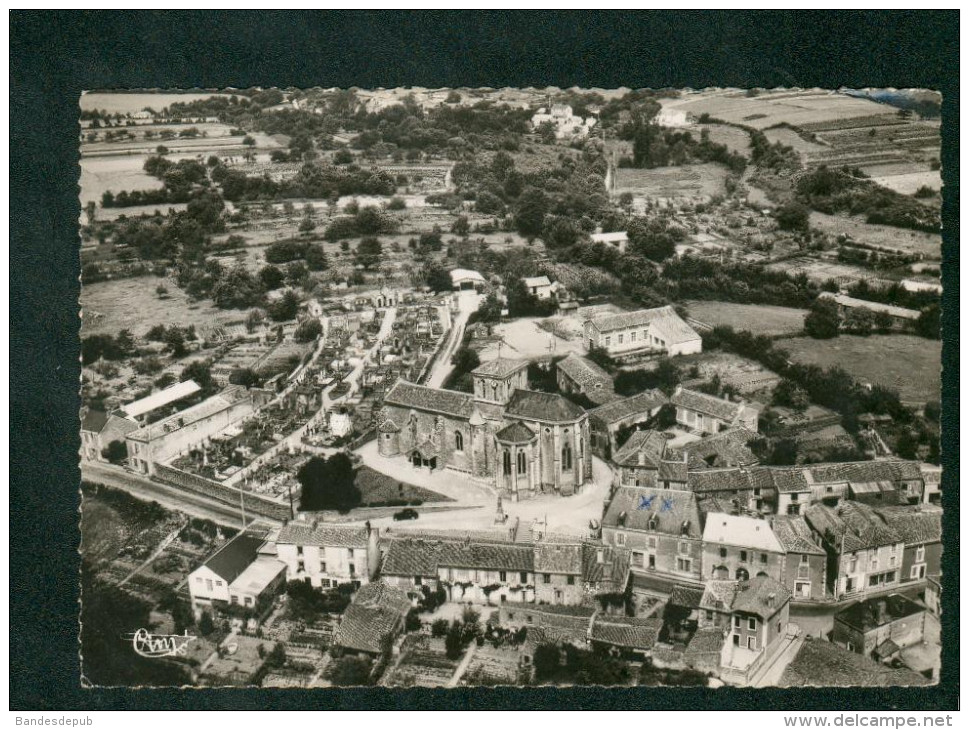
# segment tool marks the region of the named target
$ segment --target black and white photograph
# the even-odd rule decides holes
[[[940,682],[943,531],[941,433],[942,388],[942,95],[922,88],[465,86],[260,86],[241,88],[89,88],[78,99],[80,285],[78,686],[93,687],[476,689],[485,687],[928,688]]]

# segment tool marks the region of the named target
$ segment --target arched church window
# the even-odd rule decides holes
[[[512,468],[511,456],[508,450],[504,450],[503,455],[503,474],[510,477]]]
[[[518,470],[519,474],[527,472],[527,468],[526,457],[525,452],[520,450],[518,453],[518,459],[517,457],[518,465]]]
[[[455,431],[454,437],[455,445],[455,449],[458,451],[463,451],[464,446],[463,439],[463,434],[459,431]]]
[[[570,447],[567,443],[562,449],[562,467],[563,471],[571,471],[572,467],[572,452]]]

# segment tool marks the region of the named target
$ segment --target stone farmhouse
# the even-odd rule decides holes
[[[484,363],[472,372],[473,394],[425,387],[399,380],[385,396],[378,420],[378,448],[381,455],[406,457],[414,466],[459,471],[494,484],[502,495],[516,501],[542,493],[570,495],[579,491],[592,475],[591,449],[588,417],[585,410],[560,395],[526,390],[526,361],[498,359]]]

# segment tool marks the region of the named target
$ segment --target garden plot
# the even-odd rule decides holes
[[[517,648],[506,646],[495,648],[487,642],[475,649],[473,656],[461,678],[460,683],[465,686],[483,685],[488,686],[521,684],[520,680],[522,673],[520,666],[521,654]]]
[[[940,398],[941,378],[941,342],[909,335],[873,335],[869,337],[842,335],[834,339],[822,341],[806,338],[796,338],[777,341],[778,346],[789,351],[794,361],[824,367],[838,366],[843,368],[860,382],[880,385],[896,390],[904,402],[923,403]]]
[[[461,661],[447,659],[443,639],[435,639],[425,635],[409,635],[405,640],[401,648],[401,656],[399,662],[382,678],[381,685],[391,687],[426,687],[431,688],[446,687]]]
[[[877,169],[873,172],[879,176],[871,178],[878,184],[903,194],[911,195],[923,187],[927,187],[939,192],[942,187],[941,171],[932,171],[912,172],[897,174],[878,174],[884,171]]]
[[[694,363],[699,371],[699,379],[708,380],[717,375],[724,385],[730,385],[738,389],[741,393],[748,394],[767,388],[771,388],[779,382],[779,376],[756,362],[731,353],[719,351],[713,351],[674,360],[681,367],[689,369]]]
[[[670,201],[683,200],[708,200],[715,196],[724,194],[725,190],[724,183],[729,173],[727,169],[718,164],[705,164],[649,169],[619,168],[616,172],[616,186],[614,192],[618,194],[629,192],[635,197]]]
[[[784,127],[779,127],[765,130],[764,133],[770,143],[779,143],[791,147],[800,154],[803,159],[807,156],[819,153],[827,149],[824,145],[809,141],[790,128]]]

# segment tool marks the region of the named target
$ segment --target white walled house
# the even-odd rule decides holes
[[[536,277],[527,277],[523,278],[523,282],[529,293],[533,296],[540,300],[547,300],[551,298],[553,293],[553,285],[547,276],[540,276]]]
[[[702,353],[702,337],[681,319],[672,306],[665,307],[629,312],[601,314],[586,321],[584,327],[584,338],[587,349],[601,348],[611,355],[620,357],[642,354],[665,354],[671,356]]]
[[[369,524],[362,527],[336,525],[297,520],[283,526],[276,539],[277,557],[287,566],[287,580],[305,581],[317,588],[329,588],[346,583],[361,585],[368,583],[375,577],[379,568],[380,558],[378,546],[379,530],[370,528]]]
[[[254,591],[249,580],[233,587],[234,582],[259,560],[275,560],[260,553],[267,541],[262,537],[244,531],[229,541],[189,574],[188,585],[193,611],[198,618],[203,612],[226,608],[233,604],[233,594],[238,605],[255,609],[259,597],[272,587],[271,581],[261,580],[261,589]],[[252,597],[249,602],[245,602],[245,596]],[[278,565],[277,573],[281,572],[282,566]]]

